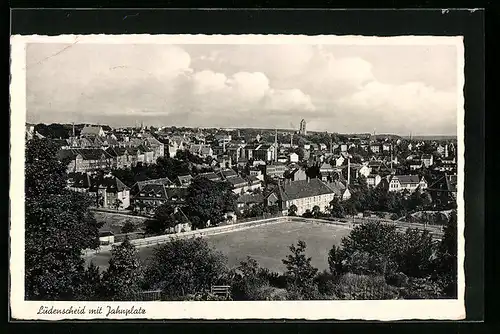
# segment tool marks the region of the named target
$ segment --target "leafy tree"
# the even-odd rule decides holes
[[[458,276],[457,267],[457,218],[456,211],[452,211],[449,221],[444,230],[444,235],[437,252],[435,279],[441,282],[444,288],[444,293],[451,298],[456,298],[457,294],[457,274]]]
[[[125,233],[130,233],[135,231],[136,230],[136,226],[135,225],[132,221],[128,220],[124,223],[124,224],[121,229],[121,232],[127,234]]]
[[[349,272],[357,267],[358,273],[369,274],[376,273],[385,275],[393,272],[397,270],[397,263],[396,258],[400,251],[400,246],[402,243],[401,234],[397,232],[395,225],[383,224],[379,222],[367,222],[354,228],[347,237],[342,238],[342,254]]]
[[[267,206],[266,208],[269,213],[273,215],[275,215],[279,213],[279,209],[278,205],[270,205],[272,206]]]
[[[176,222],[172,215],[174,212],[174,207],[167,203],[166,203],[156,207],[153,219],[148,220],[146,223],[146,232],[154,234],[163,234],[167,229],[175,226]]]
[[[307,218],[311,218],[313,217],[312,213],[310,209],[308,209],[303,213],[302,217]]]
[[[319,218],[321,214],[321,210],[319,206],[315,205],[312,209],[312,216],[315,218]]]
[[[248,256],[246,261],[241,262],[238,270],[241,274],[237,275],[232,286],[232,295],[234,300],[272,300],[272,294],[273,290],[270,284],[269,279],[270,273],[266,270],[260,267],[256,260]]]
[[[73,300],[77,298],[82,298],[81,283],[85,272],[82,251],[86,249],[99,247],[98,229],[101,225],[96,221],[89,209],[91,201],[87,195],[66,190],[66,167],[64,163],[58,160],[56,156],[58,148],[56,144],[48,139],[33,139],[27,143],[25,167],[25,291],[26,299],[35,300]]]
[[[311,258],[305,256],[306,244],[303,240],[298,240],[297,246],[293,245],[290,246],[291,254],[282,260],[287,269],[285,275],[287,278],[288,284],[287,289],[297,293],[305,299],[311,299],[316,291],[317,287],[314,282],[314,278],[319,270],[311,265]]]
[[[426,277],[431,273],[433,265],[432,264],[435,251],[434,243],[431,235],[428,230],[420,231],[416,229],[412,229],[408,228],[402,238],[403,243],[400,252],[397,256],[397,260],[399,268],[402,272],[410,277]]]
[[[117,246],[113,245],[112,253],[108,269],[104,272],[102,280],[102,292],[101,296],[107,300],[134,300],[136,295],[141,291],[140,286],[142,279],[142,269],[140,264],[135,246],[131,244],[127,236],[124,241]]]
[[[223,220],[225,212],[235,211],[236,205],[236,196],[232,191],[231,187],[228,183],[222,182],[214,182],[202,177],[198,178],[195,178],[188,188],[188,193],[186,199],[187,214],[189,217],[195,228],[203,228],[208,221],[212,224],[217,224]]]
[[[297,207],[295,204],[293,204],[289,207],[288,214],[290,216],[296,216],[298,208]]]
[[[321,175],[319,166],[315,165],[312,166],[306,169],[306,176],[312,179],[317,178],[321,178]]]
[[[92,262],[91,262],[84,272],[80,287],[80,298],[77,300],[88,300],[92,301],[99,300],[102,287],[102,277],[97,266]]]
[[[341,203],[339,198],[337,197],[335,197],[330,203],[329,210],[332,217],[340,218],[344,218],[345,214],[344,208]]]
[[[146,282],[148,287],[152,289],[162,289],[164,296],[168,299],[173,299],[188,295],[205,291],[210,291],[212,285],[223,283],[227,279],[228,271],[225,256],[221,253],[212,249],[204,239],[200,238],[194,238],[192,239],[176,239],[155,249],[147,268]]]
[[[341,273],[343,273],[342,262],[342,252],[341,248],[335,245],[333,245],[328,254],[328,261],[330,273],[333,275],[337,275]]]
[[[115,209],[118,210],[123,203],[120,199],[116,199],[113,204]]]

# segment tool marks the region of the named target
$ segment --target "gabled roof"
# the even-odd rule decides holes
[[[239,176],[235,176],[237,177],[231,177],[227,179],[227,183],[228,182],[235,187],[238,186],[240,186],[248,184],[248,182],[244,179]]]
[[[263,203],[264,201],[264,196],[261,194],[244,194],[240,196],[239,196],[237,200],[237,203],[244,204],[259,203]]]
[[[395,180],[393,179],[400,180],[398,181],[402,184],[420,183],[420,179],[418,175],[394,175],[391,180]]]
[[[318,179],[312,179],[306,180],[292,181],[281,185],[275,190],[275,194],[282,200],[293,200],[297,199],[335,193],[330,187],[328,187],[325,183]]]
[[[226,179],[234,177],[236,177],[239,175],[232,169],[225,169],[220,171],[221,176]]]
[[[187,175],[181,175],[177,177],[178,180],[180,184],[186,183],[191,181],[194,178],[189,174]]]
[[[95,177],[91,178],[91,182],[90,191],[95,192],[96,192],[98,188],[106,187],[106,192],[113,193],[114,193],[129,189],[122,181],[117,178],[113,176],[106,176],[102,177]]]
[[[150,184],[159,185],[173,185],[173,182],[167,177],[163,177],[165,178],[152,179],[141,181],[136,182],[136,184],[139,190],[140,190],[147,185],[152,185]]]
[[[320,170],[333,170],[334,168],[328,163],[323,163],[320,168]]]
[[[202,177],[212,181],[216,181],[221,179],[220,176],[219,176],[212,172],[208,172],[206,173],[202,173],[197,175],[196,177]]]
[[[135,195],[136,197],[143,198],[151,198],[168,199],[168,197],[165,186],[164,184],[146,184],[141,187],[140,188],[140,192]]]
[[[325,184],[338,196],[341,196],[346,188],[344,184],[342,182],[338,181],[333,181]]]

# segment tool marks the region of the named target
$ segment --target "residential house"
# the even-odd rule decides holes
[[[144,146],[145,146],[152,149],[153,151],[153,160],[156,161],[159,157],[163,157],[164,155],[164,144],[152,136],[146,136],[144,139]]]
[[[319,149],[323,151],[326,151],[327,149],[327,145],[323,143],[320,143],[319,145]]]
[[[380,146],[376,144],[375,145],[371,144],[373,145],[370,145],[370,149],[372,153],[380,153]]]
[[[372,167],[371,169],[368,165],[368,163],[362,165],[359,170],[359,174],[365,176],[363,177],[368,177],[371,173]]]
[[[294,153],[291,153],[289,156],[289,162],[295,163],[293,162],[299,162],[299,158],[298,154]]]
[[[237,206],[238,210],[243,211],[244,209],[251,208],[252,206],[264,203],[264,196],[261,194],[244,194],[240,196],[239,196],[237,200]]]
[[[58,152],[59,159],[66,159],[70,161],[67,167],[68,173],[73,172],[87,172],[112,168],[114,164],[114,160],[112,156],[108,153],[102,149],[63,149]]]
[[[275,178],[283,178],[283,176],[286,170],[286,166],[283,164],[273,163],[275,164],[269,164],[265,166],[265,174],[270,177]]]
[[[275,155],[276,153],[274,144],[260,144],[253,152],[253,159],[261,160],[266,161],[272,161],[275,159]]]
[[[433,165],[433,155],[431,154],[423,154],[421,158],[421,160],[424,166],[428,168],[429,167]]]
[[[249,188],[249,184],[248,181],[239,176],[233,176],[235,177],[230,177],[225,180],[230,183],[235,194],[242,194],[246,192]]]
[[[424,191],[427,187],[427,183],[424,177],[421,178],[417,175],[393,175],[390,179],[388,191],[392,192],[396,192],[406,190],[413,192],[419,188]]]
[[[342,152],[347,152],[348,150],[348,145],[346,144],[342,144],[340,145],[341,151]]]
[[[368,186],[373,188],[378,186],[382,179],[380,175],[378,174],[369,174],[366,178],[366,182]]]
[[[173,223],[174,221],[174,226],[172,227],[167,228],[166,233],[178,233],[187,232],[192,230],[192,223],[183,211],[180,206],[175,206],[174,208],[174,212],[170,215],[170,219]]]
[[[322,181],[318,179],[310,179],[303,181],[288,181],[281,184],[276,187],[273,192],[266,197],[266,206],[278,205],[279,208],[285,215],[293,204],[297,209],[296,214],[301,215],[307,211],[305,210],[312,210],[315,206],[319,206],[321,210],[325,209],[333,199],[335,195],[334,191],[330,188]]]
[[[111,231],[100,231],[99,234],[99,239],[100,245],[110,245],[114,244],[114,233]]]
[[[390,152],[392,147],[393,146],[389,143],[383,143],[382,146],[382,150],[388,152]]]
[[[176,153],[181,150],[185,150],[187,146],[188,143],[184,137],[177,136],[173,136],[168,139],[168,149],[169,155],[171,158],[175,157]]]
[[[254,176],[258,179],[262,181],[264,180],[264,175],[261,170],[254,168],[253,168],[249,170],[250,176]]]
[[[89,193],[97,198],[97,202],[100,207],[121,210],[127,209],[130,205],[130,188],[125,185],[124,183],[114,176],[110,175],[106,175],[102,177],[98,176],[90,178],[91,183],[89,189]]]
[[[348,200],[351,196],[350,190],[341,182],[337,180],[338,181],[328,182],[326,183],[329,188],[334,192],[336,198],[338,198],[342,201]]]
[[[209,157],[213,157],[214,155],[213,149],[209,146],[211,145],[201,144],[194,144],[190,146],[189,151],[193,154],[197,155],[204,158]]]
[[[297,168],[293,170],[291,174],[291,179],[292,181],[307,180],[306,170],[303,168]]]
[[[208,179],[208,180],[216,182],[217,181],[221,181],[221,177],[218,175],[212,172],[208,172],[206,173],[202,173],[197,175],[196,178],[202,177]]]
[[[410,170],[417,170],[422,168],[423,166],[423,162],[419,159],[414,159],[410,161],[409,166]]]
[[[335,158],[334,157],[335,162],[335,166],[342,166],[345,160],[345,158],[341,155],[339,156]]]
[[[325,181],[327,181],[328,176],[334,172],[335,170],[331,165],[327,163],[323,163],[320,167],[319,172],[320,170],[322,180]]]
[[[259,179],[255,176],[250,175],[250,176],[247,177],[248,185],[247,191],[251,191],[255,190],[262,189],[262,183],[260,179]]]

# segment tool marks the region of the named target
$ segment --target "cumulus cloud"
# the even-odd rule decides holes
[[[429,63],[429,57],[420,65],[418,56],[403,57],[412,50],[392,48],[390,52],[382,52],[380,47],[366,47],[355,52],[318,45],[90,45],[30,44],[27,49],[27,105],[29,118],[38,121],[68,121],[75,120],[94,122],[103,118],[114,120],[116,125],[128,125],[133,118],[150,117],[158,122],[187,125],[192,124],[209,126],[216,125],[267,126],[277,124],[287,127],[303,118],[307,119],[310,129],[337,131],[364,131],[368,128],[387,129],[396,133],[405,132],[408,127],[422,126],[428,131],[439,133],[456,125],[456,91],[451,83],[434,85],[436,75],[427,75],[425,71],[401,71],[397,69],[417,68],[421,65],[431,65],[432,73],[439,62]],[[432,53],[444,59],[451,52]],[[451,65],[439,72],[441,77],[450,71]],[[391,54],[397,54],[397,61],[390,62]],[[360,52],[373,49],[377,48],[377,52]],[[453,81],[453,72],[448,81]]]

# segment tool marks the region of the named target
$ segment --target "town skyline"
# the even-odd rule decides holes
[[[119,45],[77,44],[70,47],[65,44],[41,43],[27,45],[27,121],[31,123],[102,123],[115,127],[132,126],[141,122],[154,126],[237,128],[299,128],[300,119],[306,119],[309,131],[345,133],[386,133],[401,135],[412,133],[423,135],[457,135],[457,107],[456,48],[449,45],[254,45]]]

